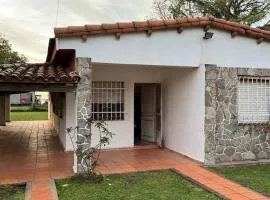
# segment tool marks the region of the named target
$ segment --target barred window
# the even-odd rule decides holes
[[[270,85],[269,81],[270,79],[261,77],[239,77],[238,100],[238,122],[241,123],[268,123],[270,118],[270,102],[269,93]]]
[[[124,120],[124,90],[125,92],[124,82],[116,81],[93,81],[92,84],[92,116],[94,120],[102,120],[107,121],[120,120]]]

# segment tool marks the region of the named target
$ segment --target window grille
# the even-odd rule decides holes
[[[269,78],[259,77],[239,77],[238,98],[238,122],[241,123],[268,123],[270,118],[270,104],[269,106],[270,100],[269,95],[270,87]]]
[[[93,81],[92,84],[92,116],[93,120],[100,120],[109,121],[120,120],[124,120],[124,90],[125,92],[124,82],[118,81]]]

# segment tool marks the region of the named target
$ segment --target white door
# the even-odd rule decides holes
[[[141,88],[141,133],[142,139],[143,141],[152,142],[156,142],[156,86],[154,85],[143,85]]]

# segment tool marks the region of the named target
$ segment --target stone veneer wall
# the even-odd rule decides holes
[[[77,107],[77,125],[78,127],[77,142],[79,145],[80,143],[83,151],[89,148],[89,144],[91,144],[90,137],[90,128],[92,128],[88,126],[87,120],[91,115],[91,95],[92,77],[92,73],[91,60],[88,58],[77,58],[76,62],[77,64],[77,69],[79,74],[81,78],[80,83],[79,83],[77,88],[76,95],[77,101],[76,99]],[[87,162],[89,163],[89,160],[81,157],[77,157],[77,169],[78,173],[83,171],[81,164],[85,166],[88,166],[84,164]]]
[[[212,166],[223,163],[235,161],[245,161],[270,159],[270,141],[267,140],[268,125],[252,124],[238,124],[238,118],[237,113],[238,111],[237,98],[238,75],[253,76],[270,76],[270,69],[234,68],[225,68],[212,65],[206,65],[205,80],[205,139],[206,137],[205,146],[205,164]]]

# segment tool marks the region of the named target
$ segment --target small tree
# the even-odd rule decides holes
[[[27,59],[24,55],[17,53],[19,52],[13,51],[12,50],[12,46],[7,39],[5,39],[0,33],[0,64],[7,64],[20,63],[24,63],[28,60]]]
[[[88,118],[87,123],[88,127],[90,127],[90,130],[88,135],[87,136],[79,134],[78,131],[79,127],[74,127],[76,128],[71,127],[66,130],[66,131],[70,138],[71,139],[75,154],[76,154],[79,159],[80,161],[81,159],[80,165],[89,178],[95,176],[96,174],[95,169],[97,165],[99,159],[101,148],[104,147],[109,144],[110,140],[114,134],[107,129],[107,125],[105,121],[95,121],[91,118]],[[93,128],[91,127],[95,127],[98,131],[98,137],[99,139],[97,144],[93,145],[92,142],[92,138],[93,134],[92,132]]]
[[[262,22],[269,17],[270,11],[270,0],[153,0],[153,14],[152,14],[154,18],[169,19],[176,19],[186,17],[208,16],[212,16],[230,21],[233,21],[251,26],[252,25],[256,25],[257,23],[264,24],[260,28],[269,28],[269,23]]]

